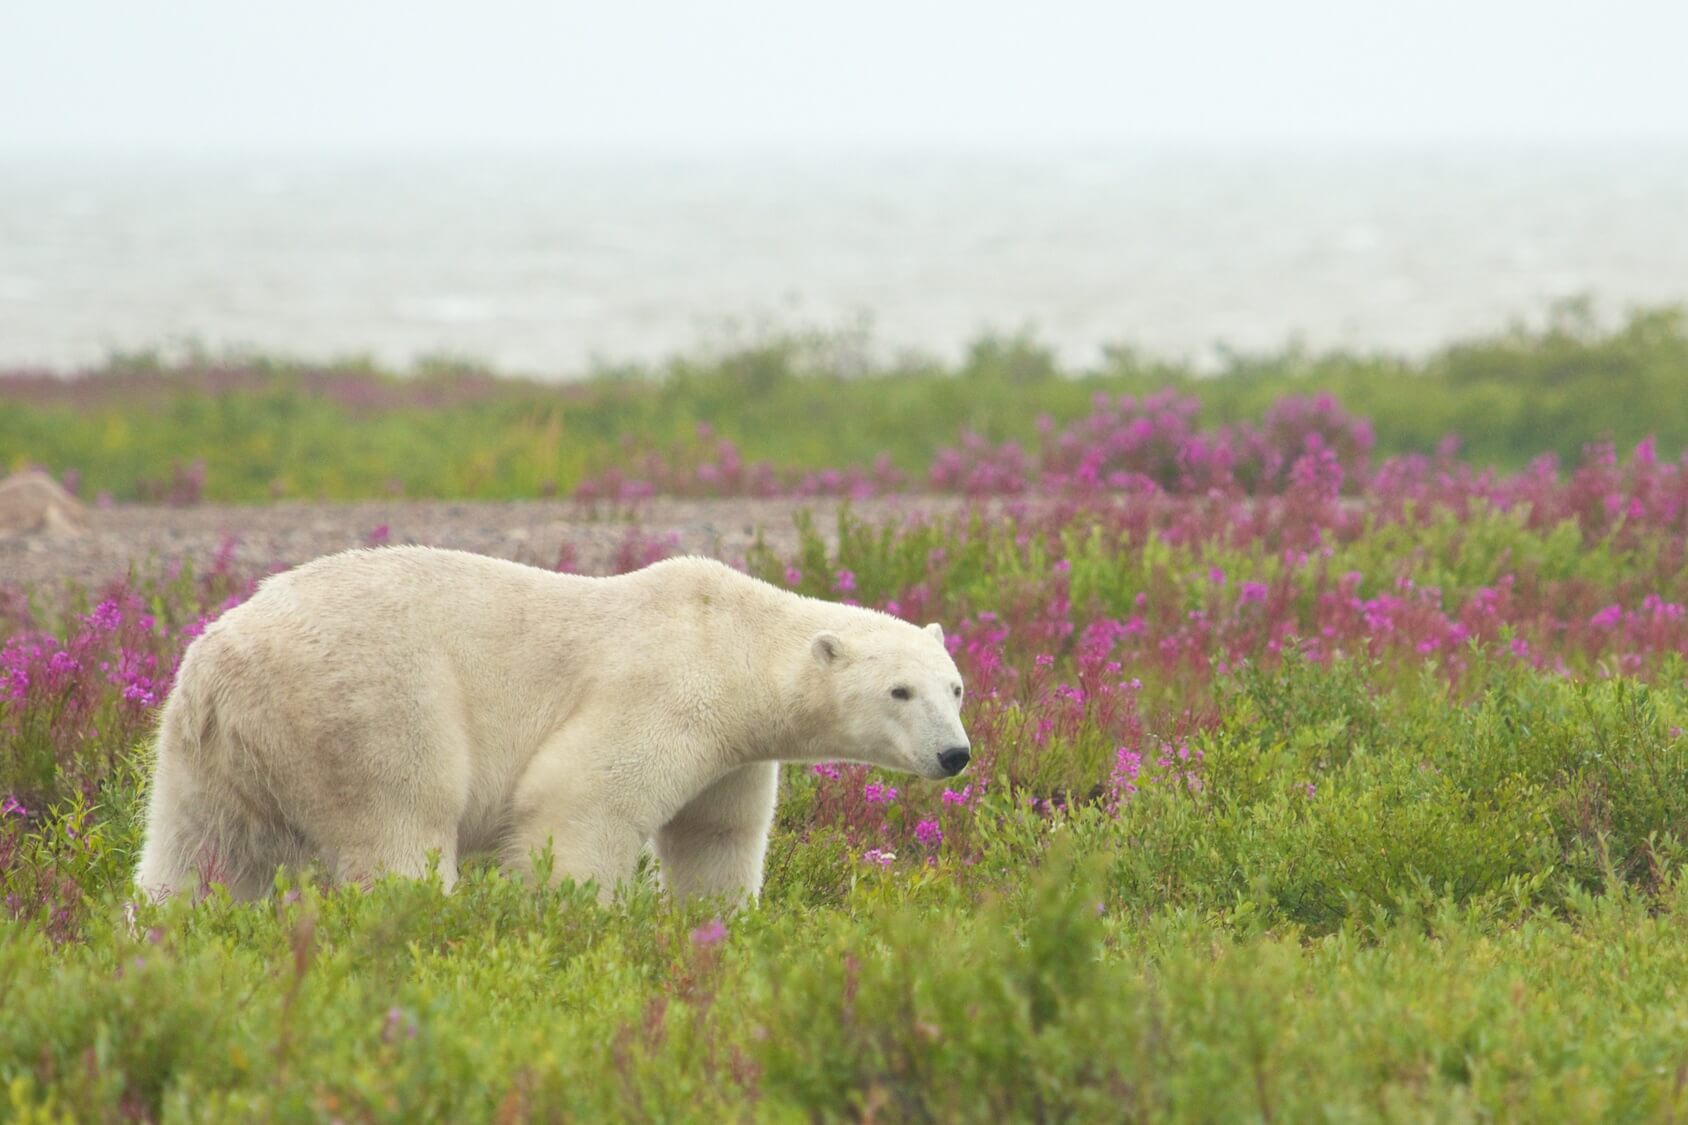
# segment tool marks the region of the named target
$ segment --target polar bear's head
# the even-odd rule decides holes
[[[922,629],[909,625],[845,638],[829,630],[817,633],[810,644],[834,704],[838,729],[833,732],[833,756],[937,779],[956,775],[967,765],[972,750],[960,717],[963,681],[943,642],[942,628],[934,623]]]

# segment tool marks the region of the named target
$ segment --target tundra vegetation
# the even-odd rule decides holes
[[[201,568],[160,559],[94,586],[0,584],[0,1095],[13,1119],[1179,1120],[1676,1119],[1688,1110],[1688,557],[1688,336],[1672,314],[1647,314],[1610,333],[1567,323],[1452,348],[1411,371],[1386,361],[1288,356],[1200,381],[1120,356],[1099,376],[1060,378],[1027,346],[982,345],[966,370],[850,380],[793,372],[780,352],[566,390],[280,367],[116,372],[21,393],[0,419],[0,453],[80,472],[82,494],[170,492],[170,451],[203,441],[204,474],[176,496],[377,495],[389,485],[456,496],[533,495],[544,481],[628,526],[627,566],[662,552],[637,521],[648,495],[958,493],[980,502],[898,525],[801,523],[798,549],[726,560],[787,588],[941,622],[967,682],[974,764],[946,786],[842,764],[787,769],[761,903],[741,912],[667,904],[647,876],[608,906],[572,883],[536,890],[474,863],[449,897],[428,881],[332,890],[316,871],[282,873],[268,902],[135,903],[131,886],[152,720],[186,644],[260,579],[223,557]]]

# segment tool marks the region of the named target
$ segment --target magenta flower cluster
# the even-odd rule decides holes
[[[1048,416],[1038,419],[1039,448],[1033,453],[1014,440],[997,444],[974,432],[963,432],[957,445],[938,449],[924,473],[928,489],[976,497],[1100,492],[1267,495],[1295,490],[1316,498],[1333,498],[1348,485],[1364,481],[1374,440],[1369,422],[1348,415],[1329,394],[1284,398],[1273,405],[1259,425],[1244,423],[1205,431],[1198,426],[1198,400],[1169,391],[1143,397],[1098,395],[1088,415],[1060,428]],[[903,491],[909,483],[884,455],[868,467],[801,471],[745,460],[736,444],[701,425],[693,442],[660,451],[625,442],[619,463],[603,468],[576,487],[575,498],[590,505],[633,506],[654,496],[838,497],[858,500]]]
[[[146,595],[126,581],[113,582],[86,611],[57,614],[57,628],[42,627],[29,600],[16,591],[0,590],[0,742],[13,766],[27,763],[19,778],[35,778],[38,787],[57,771],[74,779],[87,799],[97,799],[100,784],[120,756],[127,755],[148,733],[186,645],[203,631],[209,619],[248,596],[257,576],[236,579],[232,570],[232,547],[223,549],[204,574],[191,583],[172,575],[168,596]],[[0,795],[0,825],[8,817],[23,820],[65,794],[59,788],[28,788]],[[161,620],[156,609],[162,602],[171,619]]]

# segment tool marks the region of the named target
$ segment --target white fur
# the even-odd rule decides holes
[[[223,616],[189,647],[163,712],[146,837],[136,881],[155,897],[223,881],[238,898],[267,893],[277,867],[321,859],[338,880],[363,880],[381,872],[423,875],[434,851],[448,887],[464,854],[493,851],[517,871],[549,843],[557,878],[596,879],[602,894],[630,875],[647,840],[655,845],[669,889],[679,895],[757,895],[777,791],[778,761],[852,760],[941,778],[938,753],[968,745],[959,716],[960,678],[935,625],[922,629],[878,612],[794,595],[709,560],[683,557],[610,579],[569,576],[457,551],[398,548],[328,556],[266,581],[252,599]]]

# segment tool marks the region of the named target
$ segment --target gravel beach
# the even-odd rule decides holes
[[[794,515],[807,508],[822,531],[831,534],[840,503],[827,500],[657,500],[641,504],[635,517],[595,515],[568,500],[495,502],[402,500],[335,503],[287,502],[254,506],[208,505],[181,507],[130,505],[88,509],[90,529],[79,534],[0,536],[0,586],[26,586],[58,580],[96,582],[121,575],[127,568],[182,559],[204,567],[231,539],[233,557],[245,570],[302,562],[321,555],[374,542],[415,543],[468,550],[552,568],[567,547],[577,570],[596,573],[610,570],[619,550],[634,536],[672,543],[671,553],[703,552],[733,561],[742,558],[760,532],[771,546],[782,550],[795,545]],[[955,498],[901,496],[852,503],[852,511],[870,522],[900,521],[916,514],[938,514],[961,506]]]

